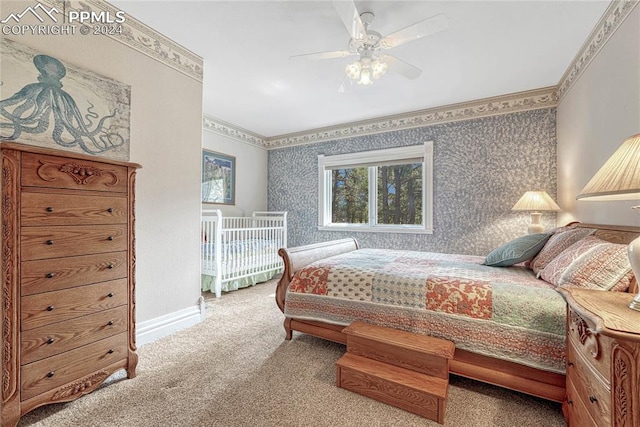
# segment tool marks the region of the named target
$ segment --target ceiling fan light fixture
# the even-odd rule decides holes
[[[352,80],[358,80],[360,77],[362,66],[360,62],[356,61],[346,66],[345,71],[346,75]]]
[[[357,84],[367,86],[373,84],[373,78],[372,73],[370,68],[366,68],[361,71],[359,81],[358,79]]]
[[[388,67],[388,64],[377,59],[372,62],[371,67],[373,73],[373,77],[374,79],[378,79],[382,77],[386,72]]]
[[[346,66],[345,71],[347,77],[358,84],[367,86],[373,84],[373,81],[382,77],[386,72],[388,67],[387,63],[381,61],[377,58],[373,59],[365,57],[358,60]]]

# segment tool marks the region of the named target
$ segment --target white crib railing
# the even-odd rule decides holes
[[[223,283],[241,279],[276,270],[280,271],[283,267],[282,259],[278,256],[278,249],[287,245],[287,212],[254,212],[251,217],[223,217],[221,210],[203,210],[201,224],[202,234],[202,274],[215,277],[214,284],[211,290],[220,298]]]

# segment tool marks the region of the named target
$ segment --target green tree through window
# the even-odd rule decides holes
[[[368,223],[368,172],[367,168],[350,168],[348,169],[337,169],[332,171],[332,223],[338,223],[364,224]]]
[[[377,167],[378,190],[377,192],[378,224],[402,224],[417,225],[422,224],[422,163]]]

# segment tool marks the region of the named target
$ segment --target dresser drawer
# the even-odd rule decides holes
[[[567,403],[569,427],[604,427],[604,424],[598,425],[591,417],[584,403],[579,395],[570,379],[568,379],[566,384],[567,394]]]
[[[128,246],[127,231],[127,224],[117,225],[77,226],[33,227],[23,227],[21,231],[21,254],[22,261],[83,255],[127,250]]]
[[[128,272],[127,251],[73,257],[26,261],[21,263],[21,296],[29,295],[107,281],[127,277]]]
[[[573,343],[575,351],[581,353],[591,366],[600,374],[601,378],[609,378],[611,370],[609,354],[611,350],[611,345],[609,340],[596,333],[592,324],[572,310],[569,310],[568,329],[568,337],[570,342]]]
[[[124,306],[63,322],[53,324],[23,332],[21,339],[21,364],[26,364],[58,354],[127,331],[128,325],[128,308]]]
[[[127,222],[127,197],[99,197],[87,195],[78,195],[50,193],[23,192],[21,199],[21,226],[83,225],[106,224],[121,224]]]
[[[45,359],[21,366],[21,400],[24,401],[57,387],[72,382],[126,358],[128,354],[128,333],[124,333]]]
[[[21,182],[23,187],[36,187],[61,188],[79,190],[91,190],[127,193],[127,167],[96,162],[32,153],[22,153],[22,165]]]
[[[583,355],[576,351],[574,344],[570,342],[567,348],[567,378],[573,385],[578,398],[583,402],[588,412],[594,420],[600,421],[605,425],[610,425],[610,403],[611,395],[608,382],[604,382],[590,365]]]
[[[21,298],[21,310],[22,332],[54,323],[68,320],[128,304],[128,279],[118,279],[118,280],[45,293],[26,296]]]

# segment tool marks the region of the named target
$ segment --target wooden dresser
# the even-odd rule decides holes
[[[578,289],[565,289],[561,291],[567,300],[568,305],[567,376],[567,401],[564,407],[569,426],[585,427],[590,426],[640,426],[640,312],[629,309],[627,305],[635,296],[628,293]]]
[[[73,400],[94,390],[115,371],[125,368],[129,378],[134,377],[137,360],[135,341],[135,281],[134,196],[135,174],[140,165],[12,143],[0,143],[0,153],[2,165],[0,227],[2,257],[1,288],[2,324],[0,426],[15,426],[22,415],[43,404]]]

